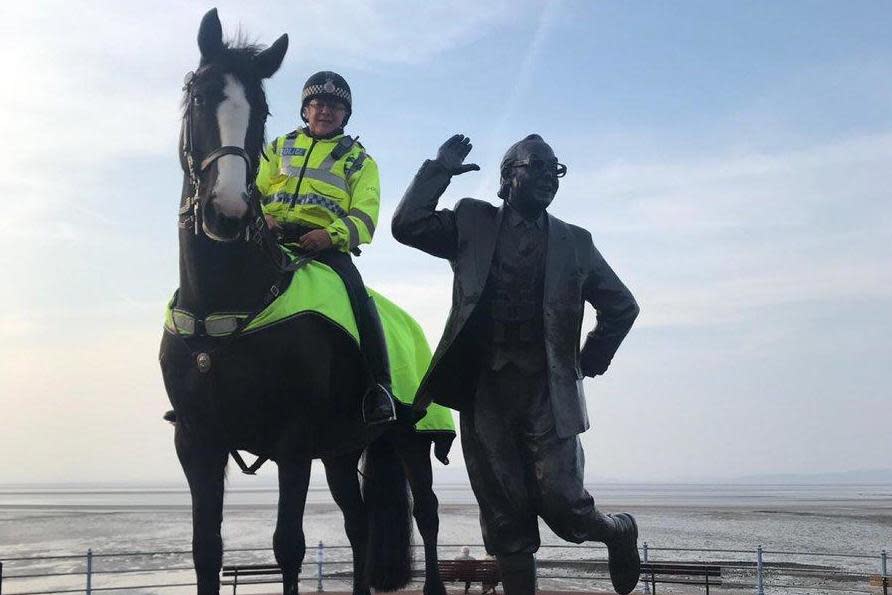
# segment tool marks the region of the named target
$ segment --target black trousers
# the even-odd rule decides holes
[[[390,377],[389,364],[383,331],[375,304],[368,294],[361,276],[350,255],[335,249],[330,249],[316,254],[315,259],[331,267],[343,280],[356,321],[359,333],[362,353],[371,374],[375,382],[390,385]]]
[[[570,542],[604,541],[611,536],[613,521],[597,510],[592,497],[583,487],[584,455],[578,436],[560,439],[556,434],[548,393],[546,371],[527,375],[510,363],[499,371],[484,370],[480,376],[473,406],[460,414],[461,440],[470,481],[480,508],[480,519],[484,542],[488,552],[499,556],[537,551],[540,544],[538,516],[559,536]]]

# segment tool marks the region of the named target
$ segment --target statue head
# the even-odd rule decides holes
[[[537,218],[551,203],[559,187],[558,179],[566,174],[567,168],[558,162],[551,147],[538,134],[531,134],[510,147],[503,158],[501,165],[501,178],[498,196],[504,200],[526,218]]]

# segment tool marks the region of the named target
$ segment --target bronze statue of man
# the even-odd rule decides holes
[[[545,213],[566,170],[544,139],[533,133],[509,148],[501,164],[500,207],[470,198],[461,199],[452,210],[435,208],[453,176],[480,168],[463,162],[472,148],[469,139],[457,134],[443,144],[434,160],[425,161],[399,204],[391,224],[394,237],[400,242],[449,261],[454,272],[453,303],[445,331],[415,401],[420,408],[433,401],[460,411],[461,439],[469,477],[481,511],[481,524],[486,550],[497,557],[507,595],[529,595],[536,592],[534,554],[539,547],[538,516],[559,536],[571,542],[598,541],[608,546],[610,576],[616,592],[625,594],[635,589],[640,573],[636,523],[630,514],[601,514],[583,485],[583,453],[578,435],[589,427],[581,379],[603,374],[639,312],[636,301],[593,245],[590,233]],[[585,301],[597,309],[597,325],[579,351],[580,331]]]

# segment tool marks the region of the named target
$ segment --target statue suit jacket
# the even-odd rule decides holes
[[[563,438],[584,432],[589,426],[582,384],[583,370],[592,375],[603,374],[639,312],[635,299],[595,248],[589,232],[547,214],[548,243],[546,253],[543,312],[549,391],[557,434]],[[454,272],[452,306],[443,335],[416,396],[416,407],[422,408],[432,401],[462,411],[472,404],[480,370],[472,335],[467,329],[482,296],[489,272],[505,207],[497,207],[487,202],[466,198],[459,201],[453,209],[435,209],[452,176],[438,162],[428,160],[421,167],[397,208],[392,223],[393,236],[400,242],[449,261]],[[579,346],[583,307],[587,300],[597,311],[597,327],[589,335],[580,354]]]

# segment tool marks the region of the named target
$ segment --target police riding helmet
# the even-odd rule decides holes
[[[346,113],[342,124],[346,125],[352,112],[352,99],[350,87],[342,76],[334,72],[328,71],[320,71],[309,77],[303,87],[301,98],[301,118],[306,122],[305,110],[309,102],[315,98],[326,97],[338,100],[344,103],[346,107]]]

